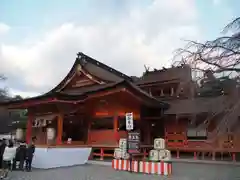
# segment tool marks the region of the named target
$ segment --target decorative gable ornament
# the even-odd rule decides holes
[[[76,68],[77,72],[80,73],[81,73],[82,69],[82,67],[79,63]]]

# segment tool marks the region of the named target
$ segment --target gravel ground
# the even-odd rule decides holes
[[[170,177],[161,177],[152,175],[138,174],[125,172],[115,171],[110,167],[106,166],[94,165],[87,165],[74,167],[62,168],[47,170],[34,170],[31,172],[20,172],[16,171],[9,174],[9,179],[14,180],[136,180],[147,180],[145,179],[152,180],[240,180],[240,166],[222,165],[208,165],[204,164],[182,163],[173,163],[173,175]]]

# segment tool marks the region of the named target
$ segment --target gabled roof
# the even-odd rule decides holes
[[[79,53],[78,54],[78,58],[80,62],[82,65],[86,64],[86,62],[93,64],[109,72],[114,74],[119,77],[125,80],[132,81],[132,78],[121,72],[113,68],[94,59],[89,56],[86,55],[81,52]]]
[[[100,62],[88,56],[81,52],[79,52],[73,66],[72,67],[70,71],[64,79],[54,88],[48,93],[50,93],[58,91],[67,81],[69,79],[72,77],[79,64],[86,70],[91,74],[104,80],[109,81],[116,82],[120,80],[126,80],[131,82],[132,80],[132,78]]]
[[[69,72],[65,77],[58,85],[48,92],[44,94],[34,97],[26,99],[27,100],[38,100],[38,99],[54,97],[54,93],[55,94],[61,90],[62,88],[67,82],[74,74],[79,64],[84,67],[87,71],[95,76],[100,76],[100,78],[105,79],[109,82],[116,83],[123,80],[132,81],[132,78],[98,61],[88,56],[81,52],[79,52],[75,61],[72,67]],[[89,90],[91,91],[91,89],[96,87],[85,87],[87,91],[90,88]],[[10,102],[14,102],[12,101],[7,101]],[[97,87],[95,88],[98,88],[98,84]]]
[[[73,66],[70,71],[64,79],[55,87],[50,91],[40,96],[35,97],[17,101],[12,101],[1,103],[7,105],[26,103],[36,101],[45,103],[49,102],[53,103],[58,102],[84,101],[89,95],[101,91],[109,90],[114,88],[121,87],[129,89],[136,96],[140,97],[146,101],[145,105],[146,104],[151,104],[157,106],[165,107],[168,105],[165,103],[163,103],[150,95],[132,83],[133,82],[132,78],[104,64],[82,53],[78,53],[76,60]],[[73,79],[77,72],[86,73],[91,76],[90,79],[97,78],[96,83],[89,86],[84,86],[65,89],[66,85]]]

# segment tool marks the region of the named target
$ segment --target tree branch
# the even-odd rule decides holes
[[[240,17],[231,22],[227,27],[226,25],[225,30],[229,30],[234,27],[234,32],[232,35],[219,37],[214,40],[203,43],[195,42],[197,41],[188,40],[186,46],[183,48],[179,48],[176,52],[174,59],[180,56],[182,60],[185,64],[189,64],[194,70],[200,70],[203,72],[210,69],[214,73],[231,72],[235,72],[236,76],[240,71]]]

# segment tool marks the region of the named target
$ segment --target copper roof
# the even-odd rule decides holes
[[[188,99],[176,100],[166,101],[170,106],[170,108],[164,113],[167,114],[190,114],[208,112],[215,112],[219,110],[217,109],[222,109],[226,103],[228,100],[229,102],[229,97],[227,96],[219,96],[217,97],[197,97],[192,99]]]
[[[116,82],[123,80],[132,81],[132,78],[110,67],[94,59],[89,56],[85,55],[86,54],[79,52],[75,62],[70,71],[64,79],[54,88],[49,92],[55,92],[61,88],[66,82],[74,73],[78,64],[81,64],[84,68],[88,72],[93,75],[99,78],[107,81]]]
[[[175,80],[179,80],[190,81],[192,80],[191,73],[191,69],[189,66],[185,65],[183,66],[173,67],[171,68],[160,70],[151,71],[144,74],[138,81],[134,82],[138,85],[146,84],[156,82],[161,82]]]

